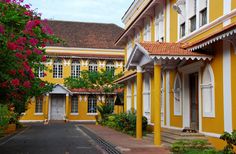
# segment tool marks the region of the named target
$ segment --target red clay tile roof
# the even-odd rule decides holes
[[[139,44],[149,52],[149,55],[158,55],[175,56],[205,56],[207,55],[195,52],[190,51],[183,48],[181,43],[176,43],[158,42],[144,42]]]
[[[76,93],[101,93],[103,92],[96,89],[92,89],[80,88],[73,88],[75,89],[70,89],[71,92]],[[118,88],[120,89],[117,89],[113,92],[115,93],[119,93],[123,92],[124,89],[122,88]]]
[[[124,55],[116,55],[102,54],[103,55],[99,54],[87,54],[77,53],[79,52],[75,53],[68,52],[60,53],[61,52],[53,53],[48,52],[46,53],[50,56],[77,56],[81,58],[99,58],[103,59],[101,58],[110,59],[108,58],[115,59],[119,59],[123,60],[124,59]]]
[[[198,40],[193,42],[189,42],[182,45],[184,46],[181,47],[186,48],[190,48],[194,46],[198,45],[204,42],[205,41],[209,40],[215,37],[231,30],[235,28],[236,27],[236,23],[232,23],[234,24],[230,24],[222,28],[217,30],[209,35],[206,35],[208,36],[202,38]]]
[[[71,47],[86,48],[90,48],[111,49],[122,49],[122,46],[115,46],[114,42],[115,42],[116,38],[123,32],[122,28],[114,24],[96,23],[77,22],[67,21],[62,21],[50,20],[49,19],[48,24],[52,29],[55,35],[64,40],[66,43],[63,47]],[[54,46],[62,46],[64,45],[58,45],[58,44]]]

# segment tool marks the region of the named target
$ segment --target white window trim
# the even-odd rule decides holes
[[[70,113],[70,115],[75,116],[79,115],[79,113]]]
[[[212,107],[212,112],[205,112],[205,109],[204,102],[202,102],[203,104],[203,117],[209,117],[214,118],[215,116],[215,87],[214,82],[215,82],[213,69],[212,68],[210,64],[208,64],[204,70],[203,74],[203,78],[206,71],[209,71],[210,75],[210,77],[212,81],[211,83],[203,84],[205,83],[201,84],[201,91],[203,91],[203,88],[210,87],[212,87],[212,95],[211,93],[212,99],[211,105]],[[203,98],[203,95],[202,96]]]
[[[129,111],[132,107],[132,85],[130,81],[128,81],[127,87],[127,91],[126,104],[126,111]]]
[[[182,96],[182,84],[181,79],[179,73],[177,73],[175,77],[174,83],[174,87],[173,91],[174,95],[174,115],[177,116],[181,116],[182,114],[182,99],[183,101]],[[180,83],[179,82],[180,88],[180,96],[179,107],[180,111],[178,113],[176,110],[177,106],[176,108],[175,94],[176,85],[177,79]]]
[[[76,63],[77,62],[72,62],[71,67],[71,77],[76,77],[74,78],[79,77],[80,77],[80,73],[81,69],[80,62]],[[79,69],[79,74],[76,74],[76,71],[78,67]],[[72,66],[73,67],[75,68],[73,72]],[[75,75],[72,75],[73,74]]]
[[[44,113],[40,112],[42,113],[34,113],[34,115],[39,116],[44,115]]]
[[[181,41],[191,36],[197,32],[201,31],[200,30],[200,28],[203,29],[202,27],[206,27],[210,22],[209,17],[210,4],[210,0],[207,0],[207,23],[204,25],[200,26],[200,12],[201,10],[199,8],[199,0],[197,0],[196,17],[196,29],[194,31],[190,32],[189,16],[188,18],[186,15],[185,20],[185,36],[181,37],[180,34],[180,16],[182,15],[178,14],[178,32],[177,37],[178,35],[178,41]],[[188,0],[185,0],[186,13],[188,12],[189,6]]]
[[[89,64],[88,69],[89,67],[89,71],[93,71],[97,72],[98,70],[98,65],[97,61],[90,61]],[[90,68],[91,68],[91,69],[90,70]]]
[[[99,114],[97,113],[87,113],[86,115],[91,116],[95,116]]]
[[[62,61],[60,62],[55,62],[53,65],[53,78],[63,78],[63,65]],[[59,67],[60,65],[62,69],[61,72],[62,72],[61,75],[62,73],[61,77],[59,74],[60,70],[59,72]],[[54,66],[56,67],[56,72],[55,73],[56,73],[54,77]]]

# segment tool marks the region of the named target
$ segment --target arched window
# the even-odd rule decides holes
[[[71,75],[73,78],[77,78],[80,77],[80,62],[78,60],[74,60],[72,61],[71,70]]]
[[[106,70],[108,71],[113,70],[114,72],[115,67],[114,66],[114,62],[110,61],[109,60],[106,64]]]
[[[206,117],[214,117],[215,115],[215,106],[214,89],[214,74],[212,69],[210,65],[208,64],[205,69],[203,73],[203,82],[201,86],[202,91],[203,103],[203,116]]]
[[[163,5],[158,5],[158,7],[156,7],[155,12],[155,41],[163,42],[164,40],[164,18]]]
[[[62,78],[63,70],[62,59],[56,59],[54,60],[53,69],[53,78]]]
[[[89,71],[92,72],[93,71],[97,72],[97,62],[95,61],[90,61],[89,64]]]
[[[177,72],[174,83],[174,115],[181,115],[182,113],[181,109],[182,105],[182,96],[181,81],[180,76]]]
[[[96,96],[94,96],[92,95],[88,97],[88,109],[87,113],[92,114],[97,113],[97,100]]]

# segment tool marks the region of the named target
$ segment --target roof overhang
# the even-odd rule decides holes
[[[53,89],[50,93],[49,91],[49,94],[66,94],[73,95],[73,93],[68,89],[64,86],[60,84],[55,84],[57,85],[54,85]]]
[[[165,53],[153,53],[144,48],[141,44],[137,43],[136,43],[134,48],[130,56],[126,65],[127,70],[136,69],[137,66],[141,66],[142,67],[148,64],[151,64],[155,62],[153,61],[163,62],[167,60],[173,60],[171,61],[182,60],[211,60],[213,56],[201,54],[191,55],[192,54],[191,51],[186,50],[186,53],[181,55],[173,54],[168,54],[168,52],[167,50],[165,55]],[[188,54],[189,52],[189,56]]]
[[[129,80],[135,78],[137,73],[136,71],[132,72],[131,72],[124,75],[118,79],[113,82],[117,84],[124,83]]]
[[[236,47],[236,41],[235,43],[236,35],[235,37],[236,31],[236,23],[223,27],[222,29],[221,29],[203,38],[195,42],[188,44],[184,45],[183,47],[191,51],[193,51],[201,49],[214,43],[221,40],[226,40],[231,42],[234,47]]]

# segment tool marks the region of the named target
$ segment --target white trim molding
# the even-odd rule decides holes
[[[44,115],[44,113],[34,113],[35,116],[40,116]]]
[[[44,122],[44,120],[19,120],[20,122],[25,123],[38,122]]]
[[[87,113],[86,115],[91,116],[95,116],[99,114],[97,113]]]
[[[231,55],[230,44],[228,41],[224,41],[223,44],[223,87],[224,105],[224,130],[228,132],[232,132],[232,98],[231,77]]]

